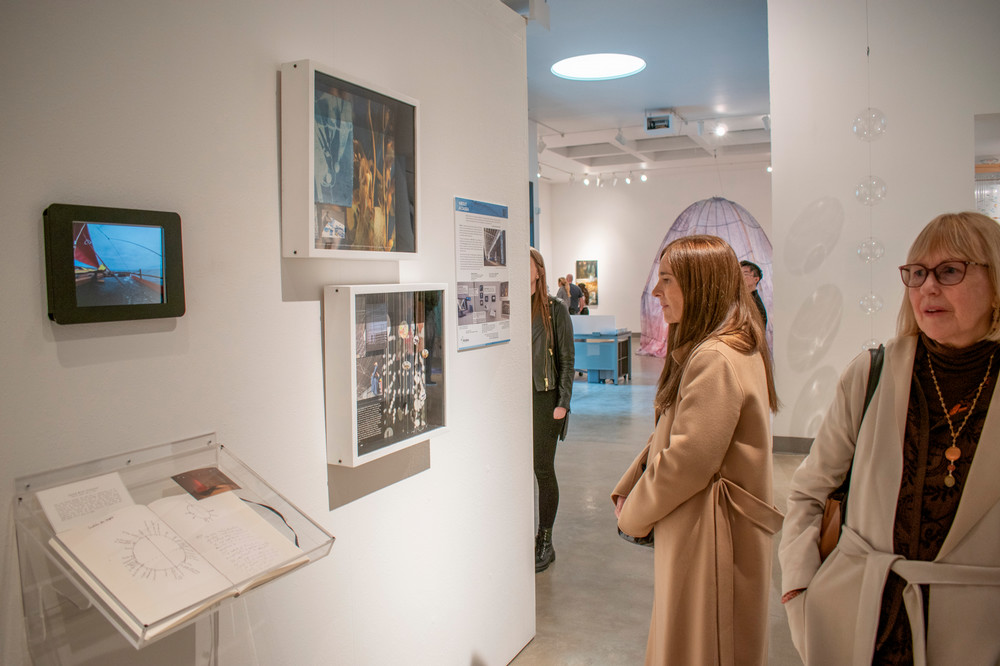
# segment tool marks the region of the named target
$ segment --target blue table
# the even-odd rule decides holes
[[[588,383],[617,383],[620,378],[631,379],[631,332],[626,329],[619,329],[614,331],[604,332],[594,332],[574,334],[575,356],[575,371],[587,372]]]

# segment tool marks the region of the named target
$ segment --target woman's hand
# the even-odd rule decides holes
[[[553,412],[553,420],[561,420],[565,417],[567,413],[567,409],[563,407],[556,407]]]
[[[620,517],[623,506],[626,500],[626,496],[617,496],[616,499],[615,513],[616,519]]]

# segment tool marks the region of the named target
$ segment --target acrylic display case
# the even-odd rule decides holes
[[[422,441],[446,425],[445,403],[447,382],[445,373],[446,289],[444,284],[384,284],[380,285],[333,285],[325,287],[323,305],[327,446],[329,464],[354,467]]]
[[[137,650],[209,615],[251,591],[328,555],[335,538],[293,505],[209,434],[30,476],[15,479],[15,521],[28,648],[36,663],[67,663],[56,651],[65,651],[70,636],[94,626],[94,613],[99,613]]]

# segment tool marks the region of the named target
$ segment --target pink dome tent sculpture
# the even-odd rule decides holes
[[[748,260],[758,265],[763,274],[757,288],[769,317],[766,332],[769,348],[772,344],[773,330],[771,320],[773,308],[772,259],[772,246],[765,233],[753,216],[739,204],[720,197],[714,197],[693,203],[676,218],[653,258],[653,263],[641,299],[640,311],[641,332],[638,354],[665,357],[667,350],[668,325],[664,322],[659,300],[651,294],[657,280],[659,259],[665,247],[676,238],[699,234],[706,234],[721,237],[733,248],[739,260]]]

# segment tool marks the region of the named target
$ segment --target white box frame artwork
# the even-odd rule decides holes
[[[378,285],[332,285],[324,287],[323,312],[327,451],[329,464],[355,467],[425,440],[446,426],[446,379],[445,366],[448,301],[446,284],[382,284]]]
[[[400,94],[350,79],[308,59],[281,65],[281,219],[283,256],[390,260],[416,257],[418,248],[417,177],[417,102]]]

